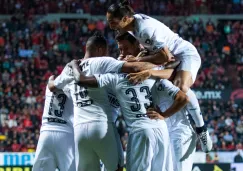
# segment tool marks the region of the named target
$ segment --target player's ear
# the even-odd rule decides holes
[[[126,23],[128,20],[128,16],[124,16],[122,19],[122,22]]]

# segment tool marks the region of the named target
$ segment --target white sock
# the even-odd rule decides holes
[[[196,127],[200,127],[204,126],[204,122],[203,118],[199,104],[198,100],[194,92],[190,89],[189,89],[187,93],[186,93],[190,101],[189,102],[186,107],[187,110],[192,117],[193,121],[194,120]]]

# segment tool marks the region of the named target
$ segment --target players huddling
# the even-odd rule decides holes
[[[66,65],[61,74],[55,78],[51,75],[46,90],[45,106],[43,114],[40,138],[38,143],[33,171],[53,171],[57,168],[61,171],[100,171],[100,160],[108,171],[122,171],[124,166],[124,158],[119,135],[114,124],[119,110],[120,111],[130,131],[127,147],[126,166],[127,171],[188,171],[192,169],[197,136],[204,152],[209,152],[213,146],[203,119],[197,98],[190,88],[195,81],[198,70],[201,64],[201,59],[195,47],[190,43],[184,40],[159,21],[143,14],[135,14],[126,0],[121,3],[114,4],[109,7],[106,15],[110,28],[118,31],[116,38],[120,53],[119,60],[108,56],[108,49],[106,39],[100,34],[95,34],[86,41],[86,53],[82,60],[74,60]],[[188,119],[189,113],[196,125],[195,132]]]

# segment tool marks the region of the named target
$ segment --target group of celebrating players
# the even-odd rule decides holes
[[[126,171],[191,171],[196,145],[196,139],[199,138],[203,152],[209,152],[212,147],[212,142],[203,120],[198,101],[194,93],[190,88],[194,82],[201,63],[200,57],[195,47],[190,43],[184,40],[159,21],[143,14],[135,14],[126,0],[121,3],[114,4],[109,7],[106,15],[110,28],[117,31],[116,39],[120,53],[118,60],[107,56],[107,42],[101,34],[96,34],[89,38],[86,44],[86,52],[83,60],[74,60],[67,64],[61,74],[55,78],[51,75],[46,90],[46,96],[40,136],[33,167],[33,171],[53,171],[57,168],[61,171],[101,171],[100,160],[107,171],[122,171],[124,166],[124,158],[120,138],[115,126],[115,121],[120,111],[129,129],[129,137],[126,156]],[[195,129],[193,129],[188,119],[189,113],[195,123]]]

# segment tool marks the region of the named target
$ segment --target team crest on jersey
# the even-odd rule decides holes
[[[151,45],[153,44],[153,40],[147,39],[145,41],[146,44]]]

